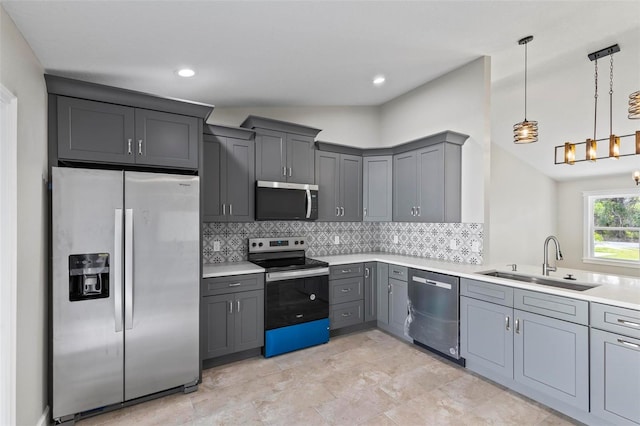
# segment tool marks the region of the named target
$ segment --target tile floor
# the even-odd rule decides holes
[[[569,418],[470,373],[464,369],[376,329],[334,338],[327,344],[267,359],[260,357],[205,370],[198,392],[189,394],[176,394],[80,421],[79,426],[104,425],[357,425],[564,425],[578,424]]]

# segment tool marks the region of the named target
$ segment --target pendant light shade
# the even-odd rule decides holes
[[[514,133],[514,143],[519,144],[525,144],[537,142],[538,138],[538,125],[537,121],[530,121],[526,119],[527,105],[527,43],[533,40],[533,36],[528,36],[519,40],[518,43],[525,46],[525,78],[524,87],[525,91],[524,102],[524,113],[525,117],[523,121],[515,124],[513,127]]]
[[[636,91],[629,95],[629,100],[628,119],[640,119],[640,91]]]

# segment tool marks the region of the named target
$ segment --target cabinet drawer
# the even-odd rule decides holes
[[[389,278],[392,278],[397,279],[403,281],[407,281],[408,277],[408,268],[406,267],[394,265],[390,265],[389,268]]]
[[[201,296],[207,296],[231,293],[243,291],[264,289],[264,274],[250,274],[246,275],[242,275],[208,278],[202,280]]]
[[[588,302],[559,296],[518,289],[514,289],[514,307],[521,310],[567,321],[584,325],[588,325]]]
[[[353,263],[355,264],[350,264],[331,266],[330,269],[330,280],[343,278],[363,276],[363,263]]]
[[[346,278],[338,280],[331,280],[329,283],[329,296],[330,304],[335,304],[359,300],[363,299],[363,289],[364,281],[362,277],[355,277],[353,278]]]
[[[592,327],[640,339],[640,311],[625,308],[617,307],[596,303],[591,303],[591,317],[590,324]]]
[[[363,322],[363,302],[361,299],[360,301],[350,302],[330,306],[330,328],[333,330]]]
[[[514,289],[510,287],[500,285],[491,283],[463,278],[460,281],[461,286],[460,290],[460,294],[472,298],[511,307],[513,306],[513,297]]]

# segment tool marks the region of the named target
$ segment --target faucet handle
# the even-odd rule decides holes
[[[508,264],[505,266],[511,266],[512,270],[511,268],[511,271],[517,271],[517,264],[513,263],[514,264]]]

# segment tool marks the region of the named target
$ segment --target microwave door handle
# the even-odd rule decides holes
[[[309,189],[306,189],[306,201],[307,207],[306,214],[306,218],[309,219],[311,215],[312,200],[311,199],[311,193]]]

